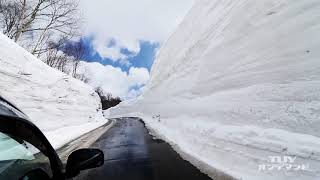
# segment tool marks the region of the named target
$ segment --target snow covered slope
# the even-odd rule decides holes
[[[218,170],[242,179],[320,179],[320,35],[320,1],[316,0],[299,1],[287,0],[198,0],[179,28],[163,46],[152,69],[151,78],[144,94],[136,102],[124,103],[119,107],[111,110],[111,116],[126,114],[142,116],[148,125],[165,138],[175,144],[184,152],[210,166],[208,173],[214,177],[214,171]],[[263,165],[272,165],[271,156],[280,156],[283,160],[288,155],[296,157],[295,161],[287,164],[293,166],[287,170],[263,169]],[[299,165],[306,165],[305,170],[297,169],[292,169]]]
[[[0,33],[0,94],[7,98],[14,103],[26,113],[30,118],[45,134],[56,149],[65,143],[103,124],[106,122],[101,113],[99,97],[94,92],[92,88],[82,82],[72,78],[65,74],[48,66],[44,63],[36,58],[21,47]]]

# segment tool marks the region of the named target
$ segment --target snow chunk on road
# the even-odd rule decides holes
[[[98,96],[91,87],[57,70],[50,67],[32,55],[2,34],[0,32],[0,83],[1,95],[5,97],[14,103],[26,113],[30,118],[44,133],[55,148],[61,147],[65,143],[81,135],[102,125],[107,121],[102,114],[100,101]]]

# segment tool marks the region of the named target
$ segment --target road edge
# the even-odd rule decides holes
[[[181,157],[183,159],[191,163],[192,164],[203,173],[208,175],[211,178],[215,180],[239,180],[238,178],[234,177],[231,175],[219,170],[216,168],[198,159],[192,155],[182,149],[175,143],[171,141],[162,135],[155,129],[146,121],[145,121],[140,117],[135,117],[137,118],[143,123],[149,132],[149,134],[153,136],[155,138],[160,139],[168,143]]]
[[[88,148],[89,147],[95,142],[105,133],[114,125],[116,120],[114,119],[109,119],[109,121],[105,124],[91,131],[86,133],[79,137],[70,141],[61,147],[56,150],[62,162],[64,163],[67,161],[67,157],[74,151],[78,149],[84,148]]]

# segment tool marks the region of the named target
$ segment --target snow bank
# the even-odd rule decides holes
[[[238,179],[320,179],[320,63],[319,59],[320,55],[320,2],[316,0],[300,1],[278,0],[202,0],[197,2],[178,29],[165,44],[160,51],[151,72],[151,79],[144,94],[136,102],[124,103],[110,111],[111,116],[127,114],[142,116],[148,125],[158,133],[186,153],[210,166],[208,173],[213,177],[216,170],[224,172]],[[306,165],[306,170],[259,170],[260,165],[271,165],[270,156],[278,156],[283,157],[289,155],[296,158],[295,162],[288,165]]]
[[[92,88],[82,82],[75,79],[63,73],[48,66],[44,63],[36,58],[21,47],[0,33],[0,91],[1,95],[7,98],[14,103],[26,113],[30,118],[45,134],[55,148],[60,147],[67,142],[103,124],[107,121],[102,115],[99,98],[94,92]]]

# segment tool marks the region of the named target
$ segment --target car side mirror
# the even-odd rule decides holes
[[[81,172],[79,171],[84,170],[99,167],[103,165],[104,163],[104,155],[102,151],[98,149],[80,149],[71,153],[68,158],[66,168],[66,176],[67,178],[71,178],[76,176]]]

